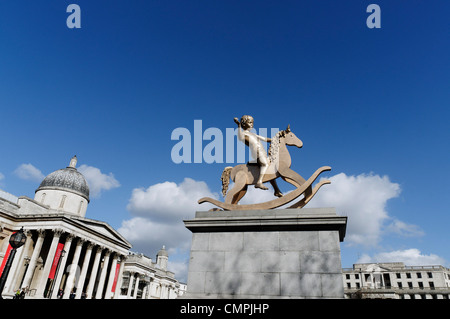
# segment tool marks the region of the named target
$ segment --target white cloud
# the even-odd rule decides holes
[[[175,275],[177,279],[178,280],[184,283],[187,283],[189,260],[187,259],[184,261],[180,261],[174,262],[169,259],[168,266],[168,270],[174,272]]]
[[[347,176],[344,172],[328,178],[332,184],[322,187],[308,205],[310,207],[336,207],[338,213],[348,216],[348,221],[345,241],[350,244],[358,244],[368,246],[376,246],[381,239],[382,234],[389,232],[398,234],[404,236],[413,236],[424,235],[418,226],[408,224],[390,216],[386,210],[386,205],[388,200],[398,197],[401,191],[399,184],[391,182],[387,176],[382,176],[371,174],[361,174],[357,176]]]
[[[118,231],[131,242],[133,251],[140,252],[154,259],[157,252],[164,244],[169,254],[169,270],[174,271],[177,279],[185,282],[187,278],[187,266],[192,234],[185,228],[183,220],[193,218],[196,210],[208,210],[214,206],[207,204],[198,205],[197,201],[202,197],[218,198],[218,194],[210,191],[206,183],[187,178],[180,183],[168,182],[159,183],[146,188],[137,188],[133,190],[127,208],[133,216],[131,219],[123,221]],[[175,260],[184,254],[186,260]]]
[[[383,252],[370,256],[366,254],[362,255],[358,260],[357,263],[366,263],[389,262],[404,262],[408,266],[436,265],[445,265],[446,261],[442,258],[434,254],[425,255],[420,252],[420,250],[413,248],[410,249],[393,251],[389,252]]]
[[[102,191],[111,189],[119,187],[120,185],[119,181],[117,181],[112,173],[107,174],[103,174],[100,169],[90,166],[86,165],[82,165],[77,169],[83,174],[87,181],[89,188],[90,192],[90,196],[95,197],[99,197]]]
[[[179,249],[183,250],[190,249],[190,232],[185,228],[181,218],[179,221],[170,223],[162,222],[156,222],[150,219],[152,218],[136,217],[131,218],[131,219],[123,221],[121,226],[118,230],[124,237],[131,242],[133,246],[132,250],[146,254],[148,256],[156,255],[157,252],[164,244],[169,252],[175,249]]]
[[[423,236],[425,233],[421,230],[419,226],[405,223],[393,217],[393,221],[386,227],[386,232],[389,233],[393,233],[406,237],[416,237]]]
[[[211,207],[206,204],[199,205],[197,202],[201,197],[207,197],[218,198],[218,195],[211,192],[205,182],[197,181],[186,177],[179,185],[173,182],[165,182],[156,184],[151,186],[146,189],[142,188],[137,188],[132,191],[132,195],[127,208],[133,215],[147,217],[155,220],[174,221],[182,218],[191,217],[196,210],[207,210]]]
[[[151,258],[153,262],[156,262],[156,255],[163,245],[164,245],[169,255],[168,269],[175,273],[176,278],[183,282],[187,282],[188,266],[189,255],[191,243],[191,232],[184,227],[184,223],[181,219],[177,222],[165,223],[167,222],[155,222],[148,218],[140,217],[136,217],[123,221],[121,227],[117,230],[132,243],[132,251],[142,253]]]
[[[29,164],[21,164],[14,172],[19,178],[36,182],[42,182],[42,181],[45,177],[39,169],[32,165],[33,164],[27,163]]]

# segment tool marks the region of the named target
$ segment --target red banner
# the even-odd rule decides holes
[[[0,278],[1,276],[3,271],[6,263],[10,254],[10,252],[12,248],[12,246],[10,245],[8,245],[7,251],[6,251],[2,261],[2,263],[0,267]]]
[[[116,288],[116,286],[119,274],[120,268],[120,264],[117,264],[116,267],[115,275],[112,288],[111,291],[111,292],[115,292]]]
[[[61,253],[64,247],[64,244],[60,243],[59,243],[57,247],[57,248],[54,259],[52,265],[49,275],[48,279],[54,279],[55,274],[61,255]]]

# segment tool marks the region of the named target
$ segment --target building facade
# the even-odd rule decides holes
[[[118,298],[123,299],[127,298],[142,299],[174,299],[184,294],[186,290],[186,286],[178,282],[175,278],[174,273],[167,270],[168,256],[167,252],[164,247],[156,254],[156,264],[148,257],[142,254],[130,253],[125,261],[124,272],[122,278],[121,287]]]
[[[153,271],[153,275],[139,284],[141,274],[147,277],[145,272],[133,271],[135,255],[130,253],[131,244],[107,223],[87,218],[85,216],[89,200],[89,187],[84,177],[76,168],[77,161],[76,156],[71,159],[69,166],[49,174],[37,188],[34,199],[23,196],[19,197],[0,191],[0,275],[5,269],[6,262],[11,252],[9,236],[23,227],[27,236],[26,244],[18,249],[10,268],[2,294],[4,298],[11,298],[17,290],[24,290],[27,298],[87,298],[91,299],[138,298],[137,293],[143,282],[148,283],[149,287],[158,286],[171,287],[173,291],[167,288],[165,292],[151,296],[162,298],[173,298],[177,296],[177,283],[173,273],[166,270],[168,255],[159,262],[166,268]],[[131,275],[135,277],[134,285],[129,281],[129,288],[134,289],[134,295],[129,290],[124,297],[122,286]]]
[[[450,269],[440,266],[406,266],[401,262],[396,262],[392,263],[378,263],[354,264],[352,268],[343,268],[344,293],[346,298],[353,298],[402,299],[450,299]]]

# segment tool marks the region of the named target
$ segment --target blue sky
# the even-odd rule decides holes
[[[256,128],[285,128],[288,124],[305,145],[301,150],[292,150],[293,169],[306,178],[322,165],[331,165],[331,185],[324,186],[311,206],[329,205],[350,218],[346,240],[341,246],[343,267],[350,267],[357,261],[376,261],[392,258],[408,262],[450,264],[448,227],[450,220],[447,202],[449,173],[450,37],[448,18],[450,3],[446,1],[147,1],[3,1],[0,5],[0,138],[2,149],[0,159],[0,188],[15,195],[32,197],[43,176],[66,166],[76,153],[79,167],[88,173],[92,196],[86,217],[105,221],[129,237],[135,248],[153,258],[162,243],[170,249],[173,270],[184,276],[190,235],[180,220],[193,217],[198,197],[221,192],[220,175],[226,163],[172,163],[171,151],[177,141],[171,140],[172,131],[181,126],[193,132],[194,120],[202,120],[203,130],[213,126],[223,131],[234,127],[233,118],[248,114],[254,115]],[[66,25],[67,7],[72,2],[81,7],[81,29],[69,29]],[[381,7],[381,29],[369,29],[366,25],[367,7],[372,2]],[[247,197],[257,200],[269,195],[254,191]],[[288,191],[289,187],[280,181],[281,190]],[[177,193],[177,200],[163,196]]]

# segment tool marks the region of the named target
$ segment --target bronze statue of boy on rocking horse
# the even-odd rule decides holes
[[[233,119],[238,126],[238,139],[249,146],[252,157],[256,159],[256,163],[241,164],[233,167],[226,167],[222,174],[222,192],[225,197],[225,203],[208,197],[200,199],[198,203],[209,202],[223,209],[228,210],[270,209],[282,206],[288,203],[303,194],[303,199],[289,208],[301,208],[309,202],[322,185],[330,183],[328,180],[322,181],[312,188],[312,184],[322,172],[331,170],[331,167],[325,166],[320,168],[307,180],[290,168],[291,164],[291,158],[287,146],[296,146],[300,149],[304,144],[291,130],[289,125],[286,130],[279,131],[273,138],[267,138],[251,132],[254,122],[253,117],[247,115],[243,115],[240,121],[236,118]],[[268,188],[262,184],[269,181],[274,189],[274,195],[279,198],[264,203],[244,205],[239,205],[238,203],[246,193],[248,185],[253,185],[257,188],[267,190]],[[280,177],[297,188],[284,196],[277,186],[276,179]],[[268,155],[260,141],[271,142]],[[228,191],[228,187],[230,178],[234,181],[234,185],[232,189]]]

